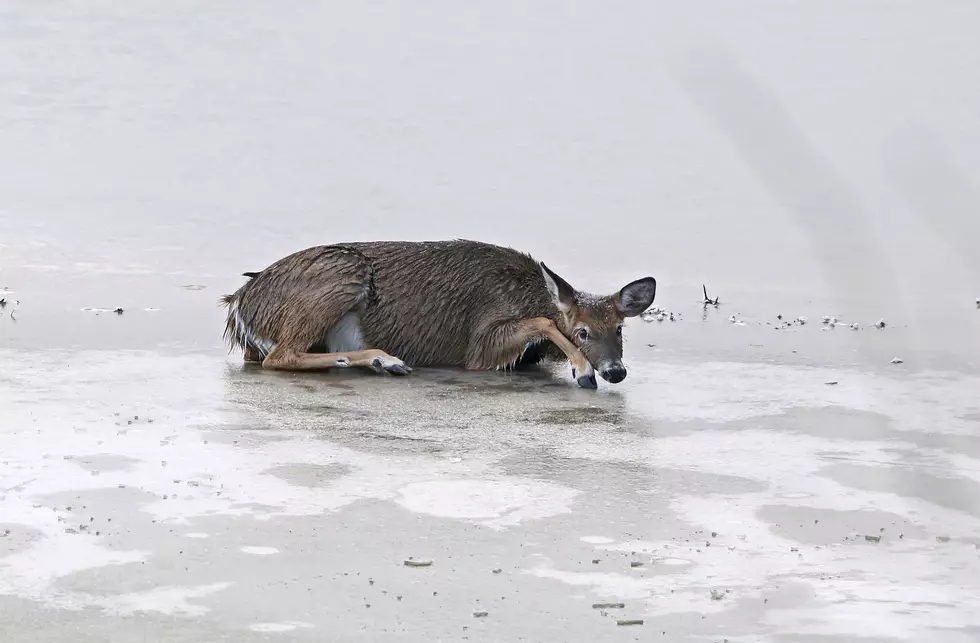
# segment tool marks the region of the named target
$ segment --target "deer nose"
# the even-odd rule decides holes
[[[599,373],[603,379],[614,384],[623,381],[627,375],[627,371],[622,364],[615,364],[603,370]]]

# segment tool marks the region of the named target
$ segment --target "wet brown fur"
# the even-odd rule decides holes
[[[565,360],[569,355],[549,339],[548,319],[562,336],[549,335],[561,344],[569,337],[591,363],[610,351],[622,357],[622,339],[615,330],[625,316],[617,305],[622,295],[596,296],[576,292],[552,272],[569,303],[563,313],[549,289],[540,263],[529,255],[509,248],[471,241],[457,240],[430,242],[358,242],[308,248],[285,257],[258,273],[243,273],[250,279],[233,294],[221,298],[228,311],[225,336],[235,346],[244,350],[246,360],[272,362],[271,354],[328,352],[327,334],[349,311],[357,314],[365,348],[399,358],[411,366],[448,366],[481,369],[508,368],[545,359]],[[576,341],[574,330],[583,325],[590,327],[596,337],[587,342]],[[333,364],[310,361],[306,368]]]

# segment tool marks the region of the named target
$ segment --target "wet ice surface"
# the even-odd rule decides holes
[[[734,363],[640,363],[621,387],[604,387],[597,393],[579,390],[562,373],[515,376],[423,370],[403,380],[350,373],[312,376],[270,374],[215,356],[135,352],[23,353],[3,351],[1,507],[0,606],[18,619],[0,624],[4,640],[24,640],[23,620],[37,621],[39,641],[85,622],[94,611],[110,616],[102,630],[136,641],[131,615],[167,641],[194,632],[245,639],[287,632],[294,637],[402,634],[412,641],[466,635],[475,640],[557,640],[570,634],[607,638],[617,619],[645,619],[644,627],[678,640],[847,640],[970,641],[980,630],[980,439],[976,435],[980,377],[951,373],[879,374],[813,367]],[[624,610],[592,610],[597,602],[625,602]],[[432,560],[430,568],[406,567],[408,558]],[[474,605],[490,614],[474,623]],[[831,376],[847,386],[820,385]]]

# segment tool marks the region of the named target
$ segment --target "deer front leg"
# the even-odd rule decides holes
[[[594,368],[581,351],[564,335],[558,329],[554,321],[548,318],[541,317],[531,319],[526,322],[531,328],[541,334],[544,338],[553,342],[568,358],[573,368],[573,375],[580,387],[593,389],[597,388]]]
[[[525,320],[499,328],[476,342],[467,363],[467,368],[474,369],[493,368],[516,363],[526,346],[532,342],[545,339],[550,341],[565,354],[573,368],[573,375],[580,387],[593,389],[597,388],[594,369],[579,349],[559,331],[554,321],[544,316]]]

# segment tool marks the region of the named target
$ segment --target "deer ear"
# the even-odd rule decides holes
[[[618,310],[626,317],[633,317],[638,315],[648,308],[654,302],[656,291],[656,280],[652,277],[646,277],[627,284],[621,289],[616,304]]]
[[[575,290],[563,279],[558,275],[552,271],[541,261],[540,265],[546,286],[555,303],[562,312],[566,312],[570,310],[574,302],[575,294]]]

